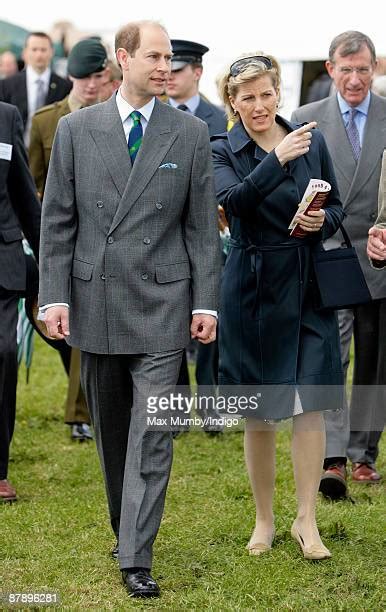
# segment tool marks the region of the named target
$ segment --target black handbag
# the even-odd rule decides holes
[[[369,290],[355,250],[345,229],[341,223],[340,228],[347,246],[329,250],[319,249],[312,252],[316,289],[316,297],[315,309],[320,310],[331,309],[333,310],[347,308],[370,302],[372,298]]]

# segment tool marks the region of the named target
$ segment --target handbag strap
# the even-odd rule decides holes
[[[342,222],[341,222],[338,229],[340,229],[344,238],[344,240],[348,248],[352,248],[352,246],[350,238],[347,232],[344,227]]]

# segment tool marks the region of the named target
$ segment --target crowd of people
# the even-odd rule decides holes
[[[148,397],[165,399],[180,385],[189,385],[186,350],[192,339],[198,344],[196,371],[198,388],[210,390],[264,388],[263,403],[246,413],[244,439],[246,465],[256,506],[256,523],[247,547],[250,555],[261,555],[274,546],[275,433],[280,420],[293,419],[292,452],[298,511],[290,531],[305,559],[320,560],[332,557],[319,535],[315,514],[318,491],[331,500],[348,496],[348,458],[352,481],[366,485],[381,481],[376,462],[386,407],[386,100],[371,89],[377,58],[372,40],[362,32],[346,31],[332,40],[326,67],[331,82],[325,98],[298,108],[290,120],[280,116],[281,68],[275,56],[254,52],[234,58],[217,82],[223,108],[210,103],[198,90],[207,46],[196,42],[170,39],[165,28],[155,21],[127,23],[116,35],[114,62],[98,37],[80,40],[69,53],[66,79],[52,72],[53,45],[46,32],[28,34],[23,55],[25,67],[20,73],[9,52],[0,59],[0,119],[0,499],[16,502],[16,491],[8,479],[9,451],[15,423],[17,374],[16,331],[19,297],[25,296],[35,328],[59,352],[69,379],[65,418],[74,440],[95,440],[104,478],[111,523],[117,542],[111,554],[117,558],[127,592],[134,597],[158,597],[161,590],[151,574],[153,544],[160,526],[172,460],[173,428],[148,423]],[[315,251],[343,247],[342,221],[356,250],[372,299],[366,303],[337,310],[318,308]],[[329,182],[330,192],[324,207],[303,213],[297,207],[311,178]],[[352,340],[355,346],[353,384],[349,406],[345,393]],[[39,279],[39,299],[28,281],[33,268]],[[27,239],[34,256],[23,254],[22,237]],[[293,217],[301,231],[298,237],[289,234]],[[222,426],[205,426],[207,433],[220,435]],[[204,416],[218,417],[216,410],[207,408]]]

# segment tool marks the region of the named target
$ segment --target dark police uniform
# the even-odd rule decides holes
[[[208,386],[213,388],[217,385],[218,371],[218,340],[214,342],[206,345],[198,343],[196,369],[196,378],[198,385]],[[171,40],[173,50],[172,67],[172,72],[182,70],[187,64],[197,65],[201,65],[203,56],[210,48],[195,42],[177,39]],[[222,133],[227,129],[227,120],[224,111],[204,98],[200,93],[200,100],[198,105],[193,114],[207,123],[210,136]],[[189,385],[189,378],[187,364],[186,353],[184,353],[181,368],[178,384],[182,385]]]

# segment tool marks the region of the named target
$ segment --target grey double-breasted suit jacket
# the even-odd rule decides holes
[[[355,247],[373,299],[386,298],[386,275],[381,275],[371,266],[366,253],[368,230],[374,224],[377,217],[378,199],[382,155],[386,147],[386,100],[371,92],[371,97],[360,157],[356,164],[341,115],[336,95],[331,96],[323,100],[303,106],[293,113],[292,119],[299,123],[313,121],[317,121],[318,127],[325,137],[333,163],[344,211],[347,216],[343,223]],[[331,247],[338,247],[343,239],[339,231],[329,242]]]
[[[70,344],[93,353],[139,353],[167,351],[185,347],[188,341],[192,308],[217,310],[220,266],[220,250],[217,226],[217,207],[214,193],[211,158],[207,126],[197,118],[156,101],[133,168],[114,95],[108,102],[72,113],[60,120],[52,152],[43,204],[40,260],[41,264],[40,305],[64,302],[70,305]]]

